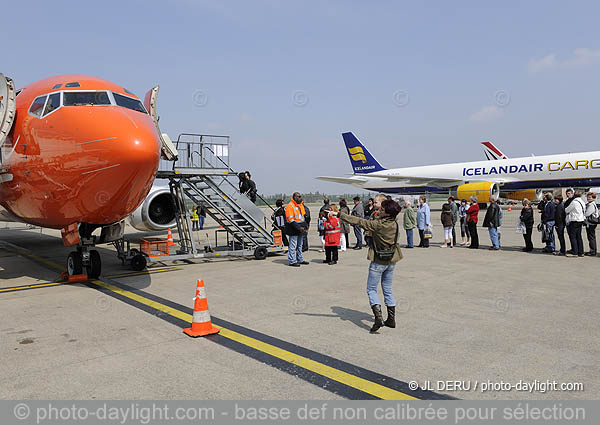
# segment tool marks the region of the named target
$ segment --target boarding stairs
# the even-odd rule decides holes
[[[8,141],[10,146],[6,146],[5,143],[9,138],[16,114],[16,94],[13,81],[9,78],[0,73],[0,183],[10,181],[12,180],[12,175],[8,173],[8,168],[3,164],[5,160],[5,153],[9,151],[12,146],[12,141]]]
[[[190,205],[203,205],[207,213],[220,227],[215,233],[215,241],[218,233],[225,233],[227,240],[224,250],[231,255],[253,255],[257,258],[264,258],[270,252],[282,251],[283,247],[274,245],[274,237],[271,232],[271,220],[266,217],[262,209],[258,207],[245,195],[239,193],[237,185],[237,174],[229,167],[229,138],[225,136],[213,136],[186,133],[179,136],[175,143],[178,153],[178,159],[161,165],[157,178],[168,178],[170,189],[176,201],[176,215],[180,244],[178,254],[190,254],[194,256],[205,256],[197,245],[192,228]],[[275,211],[266,203],[269,212]]]

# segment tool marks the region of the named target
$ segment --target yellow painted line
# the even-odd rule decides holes
[[[214,326],[220,329],[221,336],[288,362],[351,387],[385,400],[419,400],[417,398],[342,371],[280,348],[222,327]],[[90,282],[96,285],[182,320],[191,323],[192,315],[115,286],[93,278]],[[60,265],[25,251],[17,249],[22,254],[36,259],[55,268],[64,269]]]
[[[414,397],[342,371],[272,345],[222,327],[214,326],[220,329],[220,335],[224,337],[288,362],[351,387],[385,400],[419,400]],[[192,315],[123,289],[99,280],[91,280],[90,282],[123,296],[187,322],[192,322]]]
[[[6,288],[0,289],[0,293],[5,292],[10,292],[23,290],[27,289],[31,289],[45,287],[55,286],[64,284],[66,282],[48,282],[50,283],[35,284],[27,285],[16,287]]]
[[[181,268],[177,267],[169,267],[171,268],[151,269],[145,271],[126,273],[107,276],[105,277],[108,278],[117,278],[133,276],[148,275],[153,273],[157,273],[170,271],[181,270]]]
[[[15,246],[14,250],[22,255],[27,256],[47,265],[51,267],[60,271],[64,271],[66,269],[61,265],[59,265],[59,264],[41,257],[24,250],[16,247]]]

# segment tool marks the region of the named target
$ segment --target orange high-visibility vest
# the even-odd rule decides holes
[[[285,211],[286,220],[288,223],[295,222],[303,222],[304,220],[305,210],[302,204],[299,205],[292,199],[290,203],[286,206]]]

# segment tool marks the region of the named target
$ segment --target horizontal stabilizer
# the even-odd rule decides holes
[[[316,179],[327,181],[345,184],[353,184],[362,183],[368,180],[365,179],[359,178],[353,177],[355,178],[336,177],[330,176],[320,176],[315,178],[318,178]]]

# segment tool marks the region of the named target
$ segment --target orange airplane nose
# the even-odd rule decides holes
[[[95,207],[86,218],[86,222],[98,224],[110,223],[120,220],[130,214],[143,202],[153,183],[160,159],[160,142],[157,130],[151,117],[141,113],[120,108],[102,112],[106,115],[102,121],[110,124],[101,137],[96,136],[102,141],[81,146],[90,154],[94,153],[97,160],[92,170],[83,176],[90,178],[85,186],[95,201],[91,204]]]

